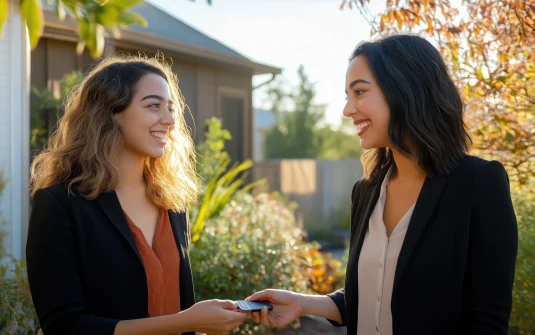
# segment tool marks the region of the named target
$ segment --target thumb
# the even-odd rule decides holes
[[[218,306],[224,309],[230,310],[234,310],[238,308],[238,306],[237,302],[229,300],[222,300],[220,301]]]
[[[257,292],[250,296],[245,299],[246,301],[250,301],[269,300],[272,296],[272,291],[268,290],[262,290],[264,291]]]

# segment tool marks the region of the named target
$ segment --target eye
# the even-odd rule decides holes
[[[158,103],[154,103],[152,104],[151,104],[147,107],[155,108],[159,108],[160,104]]]
[[[356,90],[354,91],[357,96],[359,96],[365,92],[364,90]]]

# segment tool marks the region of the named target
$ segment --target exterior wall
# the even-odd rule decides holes
[[[3,36],[0,40],[0,98],[3,102],[0,106],[0,133],[2,137],[0,144],[0,170],[6,185],[0,198],[0,220],[6,222],[4,228],[8,233],[5,246],[8,253],[17,258],[23,258],[24,254],[28,217],[29,196],[28,192],[29,138],[29,49],[25,27],[21,19],[18,0],[9,0],[9,9],[8,18],[4,28]]]

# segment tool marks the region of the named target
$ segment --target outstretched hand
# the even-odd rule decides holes
[[[264,326],[274,328],[281,328],[287,325],[301,316],[305,313],[305,309],[302,303],[302,296],[296,293],[290,291],[269,289],[254,294],[245,299],[247,301],[268,301],[273,307],[273,311],[268,311],[267,307],[264,307],[261,312],[253,312],[251,317],[255,323],[261,324]]]

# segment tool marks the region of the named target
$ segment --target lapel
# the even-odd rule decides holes
[[[435,208],[447,183],[447,177],[427,177],[425,180],[415,206],[398,259],[395,274],[393,286],[393,290],[395,290],[401,276],[406,267],[422,233],[430,219]]]
[[[120,233],[134,252],[140,263],[143,267],[143,262],[141,256],[137,247],[134,240],[132,233],[129,227],[124,214],[120,202],[114,190],[110,192],[103,193],[97,198],[97,202],[101,208],[107,216],[111,222]]]
[[[169,218],[180,255],[180,291],[181,309],[184,310],[192,306],[195,302],[193,287],[193,281],[188,254],[189,244],[189,240],[188,231],[189,233],[188,224],[187,213],[179,213],[172,211],[168,211],[169,215]]]
[[[363,186],[367,188],[364,192],[360,192],[353,201],[353,206],[357,206],[352,215],[352,221],[355,226],[355,232],[351,241],[352,248],[349,257],[349,262],[347,268],[346,289],[346,295],[352,298],[346,298],[347,306],[347,312],[352,313],[358,310],[358,303],[359,299],[358,292],[358,262],[366,232],[369,226],[369,219],[374,209],[380,193],[381,183],[371,186]],[[356,333],[358,319],[353,315],[346,315],[348,333],[352,334]]]
[[[180,256],[180,290],[181,308],[185,309],[190,307],[194,304],[193,283],[190,264],[188,254],[188,244],[189,238],[187,235],[187,213],[178,213],[169,211],[169,218]],[[114,226],[120,233],[127,242],[142,266],[144,267],[142,259],[127,222],[120,203],[115,191],[103,193],[96,199],[98,204]]]

